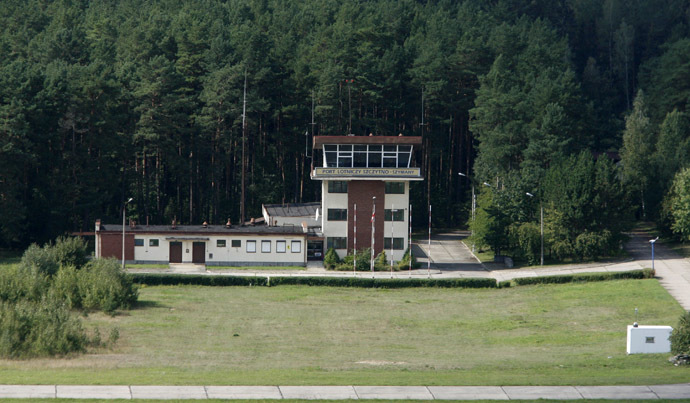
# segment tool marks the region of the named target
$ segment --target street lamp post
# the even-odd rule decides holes
[[[544,236],[543,215],[543,205],[540,199],[540,232],[541,242],[540,261],[540,265],[543,266],[544,262]],[[534,197],[534,195],[526,191],[526,195],[530,197]]]
[[[654,248],[655,242],[660,238],[658,237],[654,238],[656,239],[649,240],[650,244],[651,244],[652,258],[652,268],[653,272],[655,270],[654,261]]]
[[[122,269],[124,272],[125,268],[125,217],[126,207],[133,199],[134,198],[130,198],[125,202],[123,203],[122,210],[122,264]]]

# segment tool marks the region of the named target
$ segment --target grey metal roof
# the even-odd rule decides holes
[[[193,234],[197,235],[220,234],[295,234],[304,235],[303,229],[299,226],[286,225],[284,226],[249,225],[243,226],[235,225],[228,227],[224,225],[208,225],[206,228],[201,225],[178,225],[174,228],[170,225],[140,225],[138,224],[133,227],[126,225],[126,232],[131,233],[151,233],[172,235],[175,234]],[[122,232],[122,224],[101,224],[101,231]]]
[[[320,202],[313,202],[309,203],[276,204],[266,204],[264,206],[269,216],[274,217],[314,217],[316,210],[321,206]]]

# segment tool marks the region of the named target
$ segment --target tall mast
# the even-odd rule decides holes
[[[243,101],[242,124],[242,147],[241,190],[240,213],[240,225],[244,225],[245,219],[245,171],[246,165],[245,160],[245,156],[246,128],[246,99],[247,77],[247,71],[245,67],[245,75],[244,86]]]

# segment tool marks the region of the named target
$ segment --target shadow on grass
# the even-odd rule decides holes
[[[169,307],[157,301],[145,300],[139,300],[132,306],[131,310],[143,310],[153,308],[164,308]]]

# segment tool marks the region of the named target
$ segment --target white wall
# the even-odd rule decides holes
[[[304,265],[306,261],[306,243],[305,238],[300,236],[275,234],[267,235],[243,235],[233,234],[218,236],[208,236],[209,240],[205,241],[205,259],[207,264],[220,263],[267,263],[293,265]],[[136,261],[145,262],[158,262],[165,263],[169,262],[169,242],[182,242],[182,262],[192,262],[193,240],[166,240],[165,237],[176,236],[169,234],[136,234],[135,239],[144,239],[144,246],[134,247],[134,257]],[[271,253],[261,253],[261,241],[271,241]],[[286,253],[278,253],[276,249],[277,241],[286,241]],[[249,240],[256,241],[256,253],[247,252],[246,245]],[[300,252],[294,252],[292,246],[292,241],[300,241]],[[159,247],[149,246],[150,239],[158,239]],[[232,247],[232,240],[241,240],[241,247]],[[226,240],[226,247],[217,246],[217,240]]]
[[[322,181],[322,229],[324,236],[331,237],[347,237],[347,221],[328,221],[328,208],[348,209],[348,193],[328,193],[328,181]],[[343,248],[343,254],[338,253],[342,257],[345,251]]]
[[[627,341],[626,346],[627,354],[646,353],[667,353],[671,351],[669,337],[672,331],[672,327],[668,326],[641,326],[635,327],[630,324],[627,328]]]

